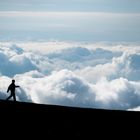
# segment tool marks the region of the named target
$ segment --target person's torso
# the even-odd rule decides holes
[[[10,91],[13,92],[15,91],[15,84],[11,84],[10,87]]]

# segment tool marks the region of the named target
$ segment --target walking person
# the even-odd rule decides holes
[[[13,100],[16,101],[15,88],[21,87],[16,85],[15,84],[15,80],[13,79],[11,84],[9,86],[7,90],[7,94],[9,91],[11,92],[10,95],[6,100],[9,100],[12,96],[13,98]]]

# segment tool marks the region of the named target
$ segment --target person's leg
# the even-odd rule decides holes
[[[5,100],[9,100],[12,96],[12,94],[10,94],[10,96]]]
[[[13,94],[13,98],[15,102],[16,101],[16,97],[14,92]]]

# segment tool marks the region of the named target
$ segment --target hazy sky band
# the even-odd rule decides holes
[[[58,16],[56,15],[60,16],[59,15],[65,16],[66,15],[71,16],[69,15],[74,16],[78,16],[76,15],[81,16],[140,16],[140,13],[119,13],[103,12],[86,12],[80,11],[82,12],[78,11],[80,12],[72,11],[67,11],[63,12],[59,11],[58,12],[54,11],[0,11],[0,16],[3,17],[1,16],[5,17],[8,16],[6,17],[11,16],[35,16],[33,17],[40,16],[47,16],[51,15],[50,16],[54,15]]]

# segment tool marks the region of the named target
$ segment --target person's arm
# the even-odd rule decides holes
[[[18,88],[16,87],[21,87],[16,85],[15,87]]]

